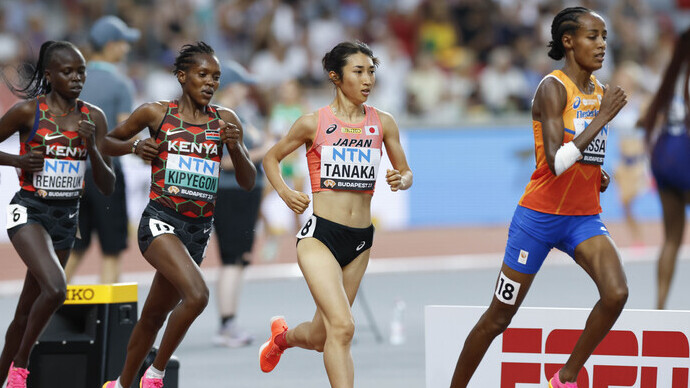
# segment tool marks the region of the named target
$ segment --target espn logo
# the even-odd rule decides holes
[[[577,384],[579,388],[636,387],[644,388],[688,388],[689,374],[690,349],[687,336],[681,331],[641,331],[641,345],[638,337],[633,331],[623,330],[612,330],[594,351],[590,359],[594,364],[589,372],[585,367],[579,372]],[[511,359],[510,354],[526,354],[545,355],[554,354],[567,356],[571,353],[582,331],[576,330],[554,329],[547,333],[545,342],[542,347],[543,329],[537,328],[509,328],[503,334],[502,359]],[[542,382],[541,375],[542,369],[547,381],[564,365],[544,362],[501,362],[501,379],[500,388],[515,388],[519,383],[538,384]],[[550,357],[536,357],[546,362]],[[671,381],[670,385],[660,385],[665,381]],[[664,364],[660,367],[655,365]]]

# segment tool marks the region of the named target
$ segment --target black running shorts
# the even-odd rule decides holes
[[[175,234],[187,249],[189,254],[196,263],[200,265],[204,257],[211,233],[213,221],[212,217],[198,218],[191,218],[178,214],[173,210],[151,201],[145,209],[142,215],[138,230],[138,242],[141,253],[144,254],[154,239],[163,234]]]
[[[298,239],[297,243],[305,238],[313,237],[322,242],[331,252],[342,268],[345,267],[355,259],[363,252],[370,248],[373,242],[374,226],[372,225],[366,228],[354,228],[339,224],[320,217],[313,214],[298,232],[296,236]]]
[[[38,198],[32,193],[25,190],[19,190],[14,196],[7,207],[7,232],[10,239],[24,226],[34,223],[40,224],[47,232],[51,238],[55,251],[72,249],[74,243],[78,227],[79,199],[61,200],[47,200]]]

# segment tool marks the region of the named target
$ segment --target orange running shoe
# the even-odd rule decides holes
[[[271,318],[271,336],[260,348],[260,366],[262,371],[266,373],[271,372],[277,365],[285,349],[281,349],[275,342],[276,337],[288,330],[288,327],[283,316],[276,316]]]

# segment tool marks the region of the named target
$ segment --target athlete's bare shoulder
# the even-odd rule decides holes
[[[308,129],[315,130],[318,125],[319,115],[318,111],[314,111],[316,112],[312,112],[304,114],[297,119],[293,125],[293,127],[298,127]]]
[[[533,120],[542,121],[542,115],[546,114],[548,116],[558,115],[563,109],[567,102],[567,92],[565,86],[561,81],[554,77],[548,76],[542,80],[536,91],[533,103],[532,110]]]
[[[386,111],[381,110],[377,108],[374,108],[378,115],[380,119],[382,124],[384,127],[388,127],[394,124],[396,124],[397,125],[395,120],[392,114]]]
[[[84,105],[88,110],[90,115],[97,116],[97,117],[105,119],[105,115],[102,110],[102,109],[95,105],[85,101],[82,101]]]
[[[3,122],[11,123],[15,130],[22,130],[31,126],[34,120],[37,107],[37,99],[36,98],[20,101],[11,107],[3,116]]]

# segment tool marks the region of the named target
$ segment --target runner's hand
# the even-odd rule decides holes
[[[231,123],[227,123],[222,120],[219,120],[220,124],[220,130],[221,142],[225,144],[229,150],[234,150],[240,142],[240,130],[236,125]]]
[[[86,120],[80,120],[78,124],[77,130],[78,134],[85,142],[85,144],[95,144],[95,134],[96,128],[95,124],[90,121]]]
[[[134,151],[135,154],[140,157],[146,162],[150,162],[158,156],[158,144],[152,138],[148,138],[143,140],[139,143]]]
[[[281,196],[281,197],[288,207],[293,211],[298,214],[302,214],[307,208],[309,206],[310,200],[309,196],[305,193],[290,189],[290,190]]]
[[[600,192],[602,192],[602,193],[606,191],[609,185],[611,180],[609,175],[602,169],[601,172],[601,183]]]
[[[29,172],[39,172],[43,170],[44,160],[44,155],[40,151],[33,150],[22,155],[18,156],[18,161],[16,166],[22,170]]]
[[[392,169],[388,169],[386,173],[386,180],[390,187],[391,191],[395,192],[402,189],[402,176],[398,170]]]
[[[613,119],[627,102],[627,96],[624,90],[618,86],[611,87],[607,84],[601,101],[599,114],[603,114],[607,122]]]

